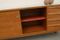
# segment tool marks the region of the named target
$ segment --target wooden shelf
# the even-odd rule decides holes
[[[38,26],[33,26],[29,27],[25,27],[24,26],[23,31],[24,35],[26,33],[38,32],[46,30],[46,27]]]
[[[42,34],[40,35],[48,33],[45,29],[44,31],[41,31],[29,33],[25,33],[22,37],[27,36],[31,36],[36,35],[40,34],[38,35]]]
[[[24,19],[23,18],[22,22],[26,22],[38,20],[43,20],[47,18],[44,17],[32,17]]]

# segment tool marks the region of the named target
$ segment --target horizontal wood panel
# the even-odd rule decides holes
[[[60,14],[47,14],[47,20],[52,19],[60,19]]]
[[[53,13],[60,12],[60,9],[55,8],[51,9],[52,8],[48,8],[47,11],[49,13]]]
[[[49,32],[60,31],[60,25],[58,24],[53,25],[47,26],[47,29]]]
[[[48,32],[54,32],[58,31],[58,30],[57,26],[48,26],[47,29]]]
[[[60,12],[60,6],[59,5],[57,6],[51,6],[47,7],[47,12],[49,13],[53,13]]]
[[[49,20],[51,21],[47,21],[47,25],[50,26],[48,25],[60,24],[60,20]]]

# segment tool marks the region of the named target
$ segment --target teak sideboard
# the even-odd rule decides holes
[[[56,32],[60,31],[60,5],[54,5],[52,6],[38,7],[27,8],[21,9],[14,9],[8,10],[0,11],[0,39],[6,39],[15,38],[22,37],[35,35],[48,33],[52,32]]]

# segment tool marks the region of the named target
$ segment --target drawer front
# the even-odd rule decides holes
[[[50,32],[54,32],[58,31],[58,30],[57,26],[53,25],[55,26],[47,26],[47,31]]]
[[[60,20],[48,20],[47,22],[47,26],[52,25],[60,25]]]
[[[49,6],[47,9],[48,14],[49,13],[53,13],[60,12],[60,5],[55,5],[57,6]]]
[[[7,12],[1,12],[0,15],[0,38],[3,39],[1,38],[5,39],[4,38],[17,37],[18,35],[22,34],[21,29],[20,21],[18,20],[20,20],[19,17],[16,16],[19,16],[19,11],[9,11]]]
[[[58,13],[54,14],[47,14],[47,20],[53,20],[57,19],[60,20],[60,14],[56,14]]]

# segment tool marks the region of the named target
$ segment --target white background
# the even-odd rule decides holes
[[[0,0],[0,10],[10,9],[19,8],[23,8],[36,6],[46,6],[44,4],[44,0]],[[60,4],[60,0],[54,0],[53,6],[54,5]]]

